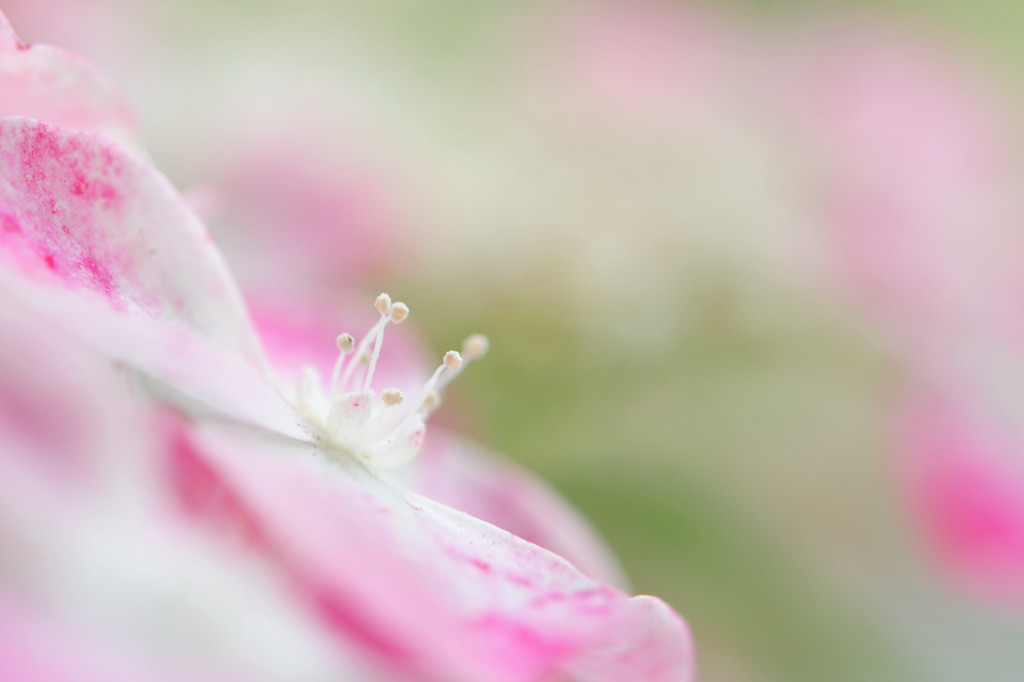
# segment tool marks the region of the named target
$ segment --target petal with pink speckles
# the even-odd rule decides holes
[[[125,141],[131,139],[135,126],[129,107],[102,72],[81,58],[59,49],[44,45],[26,45],[20,42],[4,15],[0,12],[0,116],[25,116],[66,127],[103,133]]]
[[[290,410],[266,380],[265,360],[240,295],[208,234],[167,180],[149,165],[99,135],[65,129],[22,117],[0,118],[0,285],[19,301],[75,337],[86,341],[112,358],[133,365],[175,388],[233,416],[291,435],[302,435]]]
[[[177,479],[183,493],[199,486],[210,504],[191,505],[206,526],[242,528],[249,546],[271,557],[292,580],[309,605],[345,641],[358,641],[361,650],[386,668],[414,680],[486,680],[513,682],[567,678],[583,682],[612,682],[629,678],[663,682],[692,680],[694,661],[689,633],[683,621],[661,602],[649,597],[630,597],[589,577],[562,558],[493,525],[385,483],[353,461],[336,459],[301,443],[273,443],[240,430],[208,427],[182,436],[175,456],[191,460],[190,474]]]

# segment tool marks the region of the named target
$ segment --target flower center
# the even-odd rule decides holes
[[[345,332],[337,337],[338,355],[327,391],[322,388],[319,373],[311,366],[304,367],[296,390],[296,407],[316,437],[322,442],[349,452],[364,462],[380,467],[396,467],[412,459],[419,451],[425,438],[427,417],[440,405],[440,393],[470,362],[485,356],[489,346],[487,338],[479,333],[465,339],[461,353],[450,349],[445,353],[439,366],[410,401],[398,387],[386,388],[378,397],[373,387],[373,380],[383,343],[385,329],[390,324],[400,324],[410,315],[408,306],[400,302],[393,302],[388,294],[382,293],[373,304],[381,316],[357,345],[353,336]]]

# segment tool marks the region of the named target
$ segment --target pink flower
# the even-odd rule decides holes
[[[1020,371],[1024,357],[1024,318],[1020,314],[1020,220],[1024,213],[1014,188],[1019,171],[1007,149],[1008,130],[995,97],[976,74],[934,44],[874,27],[835,29],[798,57],[805,77],[800,120],[814,136],[823,160],[825,203],[823,210],[831,273],[880,331],[903,369],[907,390],[915,397],[897,410],[899,452],[913,513],[944,568],[975,592],[1003,599],[1024,595],[1024,444],[1017,433],[1024,422],[1018,408]]]
[[[383,468],[416,459],[436,392],[487,347],[481,337],[470,337],[462,354],[450,351],[434,375],[417,390],[377,392],[374,373],[386,327],[403,321],[409,309],[383,295],[377,299],[378,319],[362,342],[339,335],[340,361],[333,380],[311,367],[292,385],[279,381],[237,288],[205,230],[167,180],[145,161],[102,135],[28,117],[0,117],[0,286],[16,320],[40,319],[39,338],[67,334],[66,348],[31,364],[58,374],[46,396],[67,397],[87,415],[80,434],[48,411],[49,399],[22,400],[36,390],[35,375],[2,374],[12,404],[43,420],[11,419],[28,444],[4,451],[23,471],[24,486],[5,476],[3,522],[23,532],[26,518],[42,524],[28,538],[27,562],[44,568],[21,593],[3,572],[4,590],[31,604],[28,612],[0,603],[0,642],[7,670],[24,680],[52,672],[34,651],[53,647],[102,679],[109,674],[134,679],[136,666],[165,675],[289,679],[287,661],[306,661],[305,678],[386,676],[419,680],[689,680],[693,674],[692,646],[686,625],[654,597],[628,597],[555,554],[509,532],[413,492]],[[488,464],[423,466],[416,484],[428,491],[430,474],[445,478],[450,500],[527,529],[538,541],[563,546],[593,573],[615,571],[581,521],[521,474]],[[75,69],[71,58],[53,53],[74,88],[33,90],[34,66],[4,84],[42,112],[95,85],[92,72]],[[138,370],[144,378],[135,400],[127,400],[107,373],[81,378],[64,363],[93,353]],[[89,474],[64,498],[59,477],[35,471],[48,450],[82,464]],[[511,496],[512,511],[486,508],[493,497],[473,486],[498,484],[503,476],[518,481],[526,492]],[[105,127],[104,102],[80,98],[66,109],[91,130]],[[546,528],[518,500],[537,500],[566,529]],[[5,27],[4,57],[24,51]],[[114,433],[90,433],[108,411]],[[82,359],[85,375],[97,372],[96,360]],[[101,630],[99,646],[74,645],[91,639]]]

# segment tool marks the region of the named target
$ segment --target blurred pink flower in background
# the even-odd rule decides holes
[[[221,168],[215,170],[209,186],[216,204],[212,218],[217,236],[243,281],[263,289],[292,291],[311,288],[323,292],[368,281],[370,274],[381,280],[404,265],[415,251],[415,236],[408,223],[416,202],[396,163],[385,167],[383,159],[359,152],[355,143],[336,150],[337,126],[315,130],[318,124],[295,117],[273,122],[219,150]]]
[[[740,30],[722,9],[698,4],[645,0],[641,2],[569,2],[559,7],[542,9],[527,28],[530,40],[520,39],[515,43],[520,49],[528,45],[531,53],[522,57],[536,74],[540,102],[555,102],[588,125],[601,124],[623,126],[636,133],[673,129],[697,122],[706,122],[722,105],[734,84],[746,54]]]
[[[307,346],[323,314],[304,319],[301,306],[260,309],[257,318],[269,355],[221,258],[201,224],[166,179],[140,157],[99,135],[15,115],[0,119],[1,282],[15,321],[31,316],[43,339],[58,335],[69,351],[24,341],[25,348],[58,358],[4,368],[5,455],[17,476],[4,477],[0,537],[13,539],[0,567],[3,591],[22,604],[0,612],[0,670],[14,680],[65,679],[72,673],[44,655],[65,656],[82,676],[164,679],[164,674],[258,679],[391,678],[425,680],[545,680],[554,675],[585,681],[692,679],[694,662],[687,626],[654,597],[630,597],[600,581],[620,579],[617,566],[584,522],[552,493],[518,471],[454,441],[405,478],[413,489],[375,467],[391,455],[414,456],[423,432],[418,399],[397,425],[380,416],[381,433],[363,434],[387,408],[366,390],[330,395],[325,414],[312,414],[305,389],[278,382],[276,365],[293,376],[297,349]],[[92,84],[93,72],[80,70],[72,57],[53,52],[76,88],[38,89],[32,67],[2,84],[41,110]],[[412,492],[417,486],[521,529],[579,559],[582,569],[525,539]],[[111,360],[138,369],[145,378],[130,398],[104,368]],[[374,339],[409,312],[382,296]],[[52,457],[71,457],[55,477],[35,469]],[[400,346],[392,360],[415,368],[415,346]],[[90,477],[67,484],[60,480],[83,459]],[[95,119],[75,117],[102,128],[101,108],[86,100],[80,107]],[[60,365],[79,356],[90,380]],[[309,357],[328,374],[318,348]],[[25,51],[8,39],[6,55]],[[26,355],[12,347],[4,362]],[[358,368],[360,346],[348,366]],[[321,340],[329,349],[336,329]]]
[[[898,451],[912,511],[944,568],[976,593],[988,598],[1020,600],[1024,583],[1024,414],[1019,410],[1021,369],[1024,365],[1024,319],[1020,314],[1024,207],[1015,188],[1022,176],[1010,126],[1002,119],[1005,105],[975,69],[927,40],[888,28],[849,25],[822,31],[810,49],[796,54],[806,80],[797,117],[811,132],[823,171],[825,244],[830,276],[873,324],[901,366],[902,378],[914,400],[895,399]]]
[[[1014,236],[1005,229],[1013,219],[1008,202],[1012,178],[1009,128],[1000,121],[998,101],[980,76],[947,51],[893,29],[841,25],[816,32],[813,44],[795,57],[805,78],[800,119],[821,150],[827,227],[837,269],[849,288],[903,334],[931,334],[935,326],[947,327],[975,315],[992,314],[991,307],[1006,299],[997,286],[1002,250]]]
[[[1000,422],[998,415],[979,410],[979,405],[961,394],[951,399],[921,397],[906,406],[899,422],[899,444],[906,459],[905,466],[913,510],[921,520],[926,537],[954,579],[959,580],[980,598],[1002,604],[1019,605],[1024,596],[1024,442],[1020,429]]]

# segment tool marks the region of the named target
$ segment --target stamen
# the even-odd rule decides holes
[[[381,396],[384,403],[389,406],[395,406],[403,402],[404,398],[403,392],[397,388],[390,388],[383,391]]]
[[[354,348],[354,338],[351,334],[343,333],[336,338],[337,346],[340,352],[344,355],[351,353]]]
[[[468,360],[478,360],[485,356],[489,349],[489,340],[485,335],[477,333],[471,335],[464,341],[462,353]]]
[[[367,371],[364,379],[363,390],[367,391],[370,387],[381,350],[386,326],[388,321],[399,324],[407,318],[410,311],[407,305],[401,302],[392,304],[390,297],[386,294],[381,294],[375,303],[375,307],[382,313],[383,323],[376,337],[372,357],[369,358]]]
[[[461,366],[453,368],[453,371],[445,373],[439,380],[436,387],[438,391],[442,390],[456,378],[472,360],[480,359],[486,354],[489,349],[489,341],[485,335],[481,334],[472,334],[463,342],[463,353],[466,361],[459,364]]]
[[[336,396],[345,390],[352,378],[357,365],[363,362],[364,355],[369,360],[367,354],[370,344],[374,342],[390,320],[390,313],[392,306],[390,295],[383,293],[375,299],[374,306],[382,316],[378,321],[361,340],[356,350],[354,359],[347,364],[342,373],[340,367],[342,363],[341,358],[336,366],[336,371],[332,376],[331,392],[332,396]]]
[[[382,350],[384,334],[388,323],[400,324],[409,317],[410,309],[404,302],[393,302],[388,294],[382,292],[373,303],[380,317],[357,345],[351,334],[341,334],[335,339],[339,355],[332,374],[329,395],[324,395],[319,378],[313,368],[304,368],[297,389],[297,407],[313,429],[327,441],[376,466],[396,466],[416,455],[426,432],[425,420],[441,403],[441,392],[469,363],[482,357],[488,352],[489,344],[485,335],[473,334],[464,341],[461,352],[449,349],[442,357],[441,362],[413,400],[406,401],[404,392],[395,386],[380,392],[381,401],[388,409],[406,403],[409,407],[393,410],[381,408],[371,387]]]
[[[383,318],[385,322],[381,327],[376,337],[372,357],[369,358],[368,366],[364,380],[363,391],[369,390],[382,346],[386,325],[389,317]]]
[[[454,373],[463,363],[460,354],[452,349],[444,354],[442,361],[420,391],[416,409],[422,408],[429,410],[440,404],[439,383],[444,375]],[[427,406],[428,400],[436,403],[431,407]],[[409,416],[410,417],[416,413],[415,409]]]
[[[404,302],[396,302],[391,308],[391,318],[394,324],[401,324],[407,317],[410,311],[409,307]]]
[[[460,368],[463,361],[461,356],[457,351],[450,350],[445,353],[443,360],[444,366],[452,370],[456,370]]]
[[[391,309],[392,301],[390,297],[387,293],[381,293],[376,299],[374,305],[377,310],[383,315],[387,315]]]
[[[345,357],[352,352],[354,344],[354,339],[351,334],[343,333],[337,337],[336,342],[339,351],[339,355],[332,370],[331,381],[331,393],[334,393],[342,367],[345,361]]]
[[[424,400],[422,407],[427,413],[431,412],[441,405],[442,401],[441,394],[436,391],[431,391]]]
[[[443,361],[442,364],[436,368],[434,372],[422,388],[421,393],[423,397],[420,401],[421,404],[431,392],[434,392],[435,387],[438,383],[439,379],[447,368],[446,364]]]

